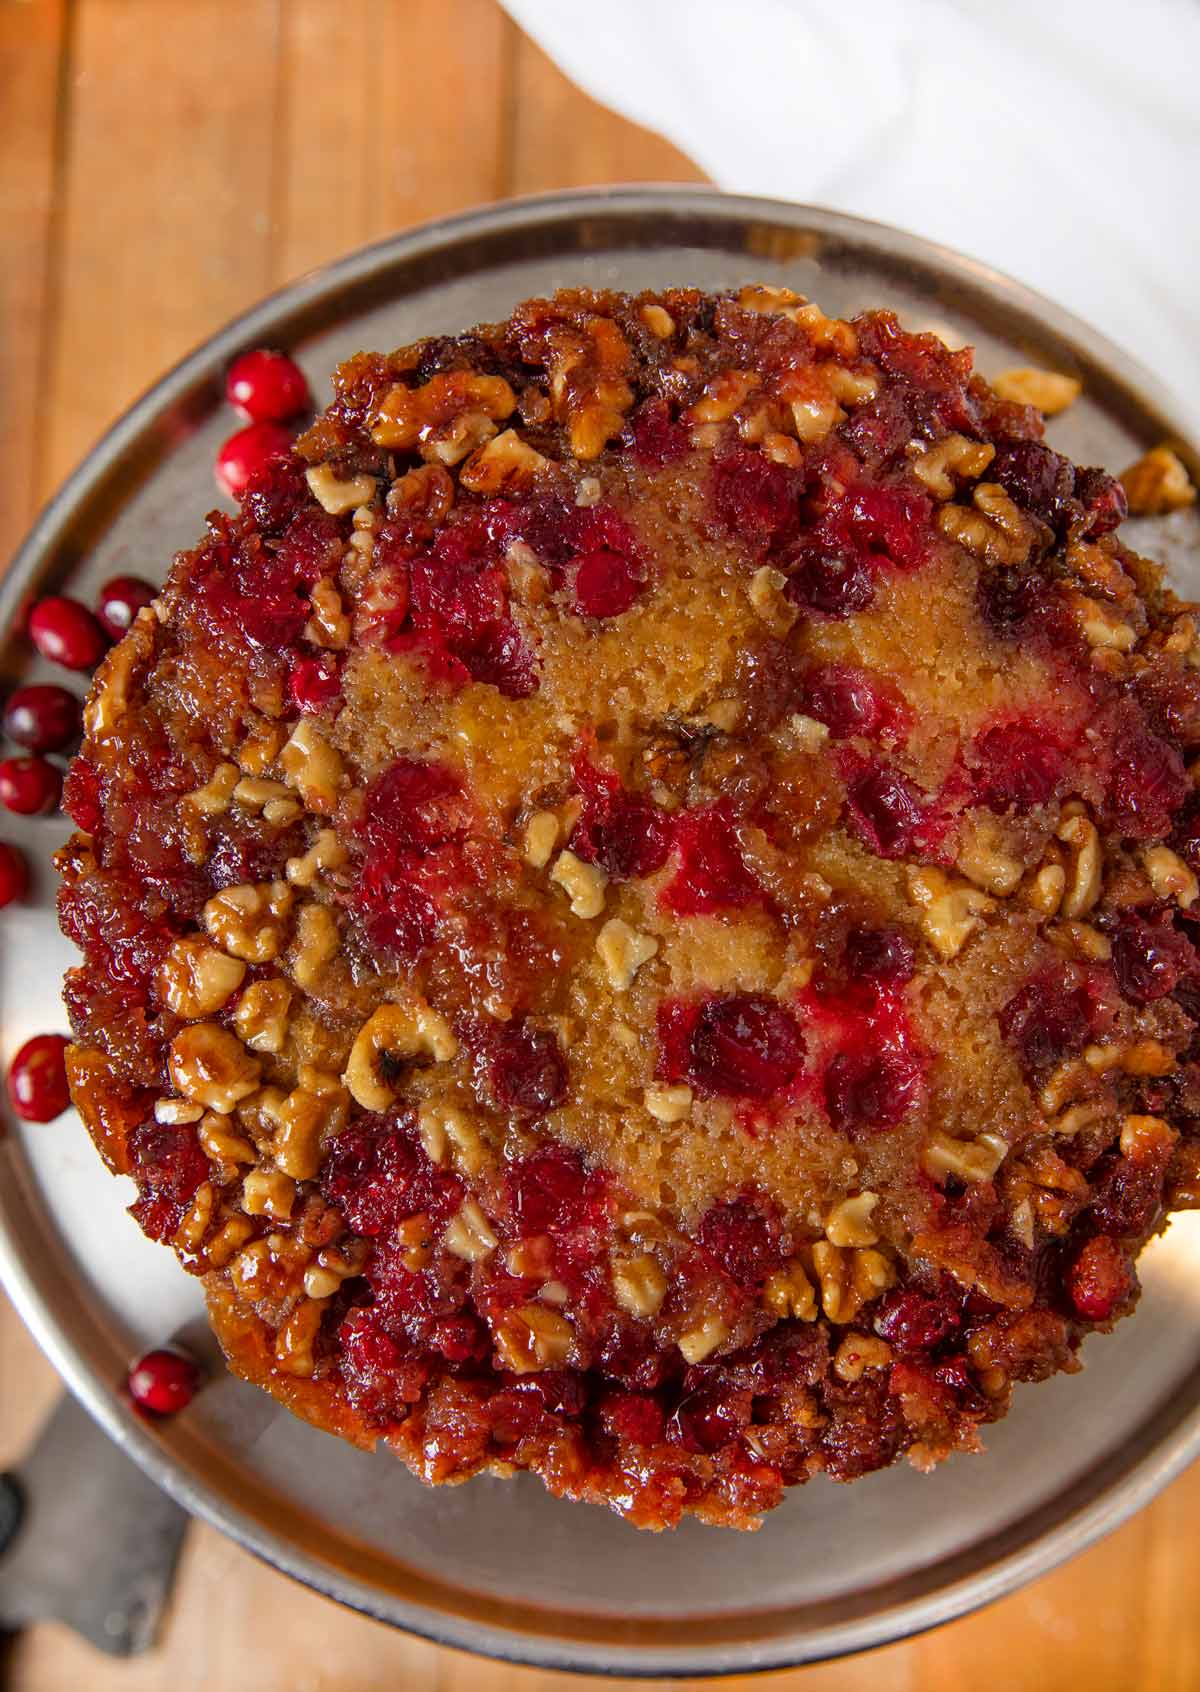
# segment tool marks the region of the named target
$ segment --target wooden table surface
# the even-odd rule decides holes
[[[490,0],[0,0],[0,563],[8,556],[37,509],[111,419],[161,371],[233,314],[310,267],[427,218],[517,193],[624,180],[698,180],[696,167],[665,142],[601,109],[575,89]],[[1104,1543],[1020,1594],[925,1638],[840,1663],[771,1677],[770,1684],[798,1692],[939,1692],[960,1689],[1180,1692],[1200,1686],[1200,1558],[1194,1526],[1200,1504],[1199,1468]],[[191,1528],[173,1606],[159,1650],[137,1661],[111,1662],[57,1626],[36,1626],[17,1642],[0,1677],[17,1692],[398,1692],[550,1692],[580,1683],[571,1677],[491,1665],[391,1633],[291,1584],[204,1526]],[[56,1379],[11,1311],[0,1307],[0,1467],[18,1454],[56,1394]]]

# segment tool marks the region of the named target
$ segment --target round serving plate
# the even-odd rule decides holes
[[[794,1492],[753,1537],[686,1525],[673,1535],[642,1535],[600,1510],[555,1501],[529,1476],[427,1491],[387,1454],[364,1455],[290,1417],[263,1394],[223,1373],[207,1336],[199,1293],[168,1253],[144,1240],[123,1209],[131,1194],[105,1174],[77,1118],[13,1129],[0,1146],[0,1272],[27,1323],[72,1388],[111,1435],[185,1506],[310,1586],[388,1622],[449,1645],[549,1667],[675,1677],[782,1667],[874,1646],[953,1618],[1043,1572],[1096,1539],[1152,1496],[1200,1449],[1200,1220],[1183,1217],[1144,1256],[1145,1295],[1137,1317],[1086,1348],[1086,1372],[1020,1391],[1010,1418],[987,1433],[986,1455],[955,1459],[927,1478],[902,1466],[845,1488],[820,1479]],[[839,314],[887,303],[909,324],[974,344],[984,373],[1031,362],[1080,375],[1085,397],[1048,431],[1073,458],[1118,469],[1151,444],[1170,438],[1193,459],[1182,423],[1162,410],[1143,371],[1068,314],[980,264],[898,231],[822,210],[673,187],[586,191],[488,208],[402,235],[304,279],[231,324],[169,374],[102,440],[41,518],[0,589],[0,626],[11,626],[26,595],[65,586],[85,596],[118,571],[160,576],[173,551],[193,543],[214,500],[211,465],[232,418],[221,402],[222,371],[236,351],[264,342],[292,349],[320,397],[339,358],[505,317],[517,300],[561,286],[722,288],[752,280],[788,284]],[[31,1032],[63,1025],[58,982],[74,956],[54,927],[49,853],[65,832],[59,818],[5,826],[39,863],[31,902],[5,912],[0,997],[5,1060]],[[177,1420],[152,1427],[129,1411],[119,1392],[129,1354],[180,1332],[213,1358],[214,1381]],[[1186,512],[1142,528],[1137,543],[1169,564],[1177,586],[1200,588],[1200,520]],[[1,657],[5,683],[40,674],[26,642],[15,635]]]

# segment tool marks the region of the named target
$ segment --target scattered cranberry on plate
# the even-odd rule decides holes
[[[148,1351],[130,1369],[127,1385],[130,1395],[139,1408],[158,1416],[170,1416],[184,1409],[192,1400],[200,1384],[200,1372],[194,1361],[183,1353],[174,1349],[161,1348]]]
[[[42,656],[71,670],[83,671],[93,669],[107,649],[109,643],[103,630],[91,611],[79,601],[67,596],[51,596],[38,602],[30,612],[28,625],[31,639]]]
[[[52,684],[32,684],[17,688],[9,698],[4,710],[3,727],[9,737],[31,753],[44,753],[61,750],[79,735],[81,727],[81,705],[79,699],[65,688]]]
[[[152,584],[136,576],[123,575],[111,579],[101,588],[98,598],[96,612],[99,621],[113,641],[118,641],[130,627],[140,609],[152,601],[156,592]]]
[[[64,1059],[68,1039],[58,1034],[43,1034],[31,1038],[16,1053],[9,1067],[8,1090],[13,1109],[21,1119],[33,1122],[48,1122],[63,1113],[71,1104]]]
[[[16,848],[5,842],[0,842],[0,909],[22,898],[27,890],[28,882],[27,866],[23,857]]]
[[[231,498],[238,498],[250,482],[273,459],[286,454],[291,450],[292,438],[289,432],[277,423],[265,421],[252,423],[229,438],[220,450],[215,469],[217,480],[223,491]]]
[[[0,803],[11,812],[31,816],[48,814],[57,806],[61,792],[62,776],[58,769],[40,756],[10,758],[0,762]]]
[[[282,422],[310,408],[311,397],[307,381],[299,366],[284,353],[269,349],[256,349],[243,354],[231,366],[226,377],[226,399],[252,422]]]

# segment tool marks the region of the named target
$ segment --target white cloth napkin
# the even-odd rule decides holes
[[[958,248],[1038,288],[1106,333],[1148,367],[1200,427],[1200,0],[812,0],[556,0],[504,0],[510,13],[587,93],[677,144],[724,188],[814,203],[879,219]]]

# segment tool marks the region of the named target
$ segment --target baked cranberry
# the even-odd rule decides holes
[[[289,676],[289,693],[293,704],[301,713],[320,711],[340,698],[342,685],[340,671],[336,658],[330,653],[318,655],[307,655],[294,659]]]
[[[1027,1076],[1033,1076],[1082,1049],[1092,1033],[1093,1012],[1092,1001],[1085,987],[1055,970],[1047,970],[1032,978],[1006,1004],[999,1014],[999,1025],[1003,1037],[1016,1047]]]
[[[644,402],[631,416],[625,435],[634,457],[642,465],[648,468],[660,468],[686,455],[691,445],[688,430],[672,418],[669,404],[663,397],[655,397]]]
[[[579,1156],[565,1147],[554,1147],[538,1151],[511,1164],[505,1176],[511,1208],[524,1233],[568,1232],[582,1226],[590,1220],[598,1203],[602,1202],[601,1183],[587,1172]]]
[[[282,422],[306,410],[312,402],[306,378],[297,364],[283,352],[267,349],[256,349],[243,354],[230,365],[226,379],[226,399],[251,422]]]
[[[1173,814],[1181,808],[1193,789],[1178,750],[1141,724],[1126,724],[1116,739],[1105,802],[1105,821],[1112,828],[1134,839],[1153,839],[1169,832]]]
[[[712,504],[718,524],[737,537],[757,556],[792,539],[799,527],[799,501],[805,483],[801,473],[767,459],[758,452],[737,446],[714,461],[712,473]]]
[[[648,1394],[624,1391],[614,1389],[605,1394],[597,1407],[604,1431],[614,1438],[623,1439],[640,1446],[650,1446],[659,1443],[664,1436],[665,1420],[663,1409],[657,1400]]]
[[[574,579],[574,609],[579,616],[603,620],[622,614],[631,607],[642,588],[641,569],[628,557],[605,548],[599,548],[581,555],[576,561]]]
[[[858,1050],[838,1052],[831,1060],[825,1074],[824,1089],[826,1108],[832,1124],[839,1132],[848,1133],[889,1128],[896,1125],[916,1101],[921,1085],[921,1066],[907,1051],[883,1049],[874,1051]]]
[[[65,1054],[69,1041],[62,1035],[45,1034],[30,1038],[17,1052],[10,1063],[8,1075],[8,1090],[13,1109],[22,1119],[34,1122],[48,1122],[66,1110],[71,1103],[65,1065]]]
[[[1118,480],[1099,468],[1085,468],[1076,472],[1074,496],[1083,509],[1082,530],[1085,537],[1099,537],[1116,529],[1128,516],[1128,504],[1124,488]]]
[[[171,1416],[184,1409],[192,1400],[199,1387],[201,1378],[199,1368],[191,1358],[178,1350],[161,1348],[147,1352],[129,1369],[128,1388],[131,1397],[138,1407],[157,1416]]]
[[[1200,969],[1200,959],[1187,937],[1167,924],[1150,922],[1132,913],[1124,917],[1112,936],[1112,964],[1118,988],[1124,998],[1135,1004],[1147,1004],[1173,991],[1184,977],[1196,975]]]
[[[779,1001],[762,994],[744,993],[706,1000],[699,1008],[681,1007],[691,1021],[682,1077],[703,1094],[766,1099],[790,1084],[801,1070],[805,1042],[795,1018]],[[660,1042],[664,1032],[664,1012],[670,1018],[672,1007],[660,1007]]]
[[[1075,483],[1074,469],[1069,461],[1039,442],[1028,439],[999,444],[986,474],[986,480],[1000,484],[1019,506],[1053,529],[1058,529],[1070,515]]]
[[[691,1393],[682,1401],[668,1424],[667,1435],[690,1451],[697,1453],[709,1453],[720,1449],[737,1439],[750,1420],[752,1396],[749,1391],[732,1390],[718,1386],[708,1386]]]
[[[58,803],[61,791],[62,779],[60,772],[45,759],[39,756],[10,758],[0,762],[0,802],[9,810],[20,815],[44,815],[54,810]]]
[[[34,754],[59,751],[79,735],[81,724],[81,703],[77,697],[64,688],[51,684],[34,684],[17,688],[9,698],[4,711],[4,730],[12,740]]]
[[[28,870],[24,859],[17,849],[5,842],[0,842],[0,909],[24,897],[28,887]]]
[[[129,1212],[148,1236],[161,1242],[171,1239],[200,1187],[211,1175],[211,1167],[193,1125],[159,1125],[152,1120],[138,1126],[129,1137],[131,1172],[137,1185],[138,1197]]]
[[[692,915],[739,907],[763,898],[762,889],[741,856],[729,806],[721,800],[713,805],[689,810],[676,820],[675,838],[679,854],[679,872],[661,894],[662,906],[679,914]]]
[[[868,671],[853,665],[830,664],[820,666],[809,672],[804,681],[803,709],[807,715],[826,725],[835,739],[844,739],[854,736],[876,738],[902,721],[903,711],[889,691]]]
[[[1011,806],[1022,813],[1057,796],[1062,790],[1066,772],[1064,755],[1040,726],[1031,723],[1014,722],[990,728],[978,737],[974,746],[974,760],[977,766],[976,782],[979,799],[995,811],[1002,811]]]
[[[643,796],[626,793],[616,776],[581,761],[577,768],[577,778],[584,793],[584,806],[570,839],[571,849],[584,860],[599,865],[612,880],[621,881],[652,875],[667,860],[673,832],[671,819]]]
[[[492,1087],[499,1102],[506,1108],[533,1115],[542,1115],[561,1103],[566,1091],[567,1065],[553,1032],[533,1029],[521,1024],[506,1026],[497,1033],[492,1043],[490,1074]]]
[[[885,765],[865,761],[846,753],[842,755],[842,774],[846,783],[848,820],[851,830],[867,848],[882,858],[900,858],[913,851],[915,837],[928,819],[918,790],[899,772]]]
[[[961,1325],[961,1312],[949,1299],[912,1290],[898,1289],[887,1294],[880,1304],[874,1325],[877,1333],[898,1353],[907,1356],[932,1350],[957,1331]]]
[[[538,675],[535,659],[519,628],[508,613],[507,580],[489,529],[482,521],[465,521],[438,532],[430,551],[411,560],[409,584],[412,625],[436,673],[458,688],[472,680],[490,685],[509,698],[524,698],[537,691]]]
[[[912,943],[899,928],[888,926],[877,928],[861,926],[851,930],[846,939],[843,957],[843,966],[851,980],[865,979],[889,986],[899,986],[911,979],[915,969],[915,951]]]
[[[1136,1284],[1129,1261],[1117,1242],[1108,1235],[1096,1235],[1084,1245],[1067,1270],[1066,1287],[1072,1303],[1079,1315],[1093,1322],[1107,1321],[1130,1296]]]
[[[102,628],[88,608],[76,599],[66,596],[51,596],[38,602],[29,614],[28,626],[32,641],[42,656],[71,670],[81,671],[93,669],[107,649],[109,643]]]
[[[800,607],[837,618],[845,618],[863,610],[871,603],[875,592],[875,573],[866,557],[841,553],[830,549],[806,545],[791,556],[784,565],[788,575],[786,596]]]
[[[746,1288],[756,1288],[783,1261],[778,1218],[761,1207],[752,1196],[743,1196],[716,1204],[705,1213],[696,1235],[697,1242],[735,1282]]]
[[[989,629],[1001,639],[1016,639],[1029,627],[1048,617],[1055,603],[1049,585],[1043,578],[1032,571],[997,566],[980,573],[977,588],[977,598],[981,617]]]
[[[152,584],[138,577],[125,575],[112,578],[103,585],[98,596],[96,612],[98,619],[112,641],[119,641],[133,623],[139,611],[155,599],[156,591]]]
[[[215,468],[216,478],[222,490],[231,498],[238,499],[273,461],[286,457],[291,451],[292,437],[288,430],[273,422],[256,422],[237,432],[226,441],[218,453]]]

